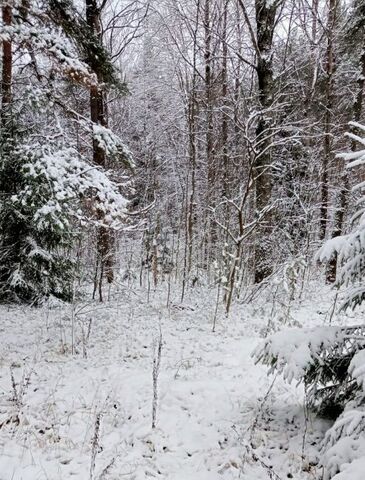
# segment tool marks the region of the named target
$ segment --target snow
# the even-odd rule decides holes
[[[337,254],[341,252],[343,248],[345,248],[348,236],[344,235],[342,236],[338,236],[327,240],[317,253],[316,257],[319,261],[323,262],[330,259],[335,253]]]
[[[323,463],[326,467],[326,472],[325,479],[345,479],[360,478],[356,476],[358,460],[362,460],[365,456],[365,438],[363,434],[365,423],[365,412],[358,409],[353,409],[350,405],[327,432],[324,441],[325,452],[323,459]],[[352,472],[353,476],[346,476],[339,472]]]
[[[365,392],[365,350],[360,350],[360,351],[356,353],[352,359],[352,360],[349,367],[349,371],[351,375],[363,389]]]
[[[94,138],[96,139],[100,147],[105,151],[107,155],[112,156],[121,156],[128,167],[132,169],[136,167],[135,166],[133,160],[132,154],[127,146],[122,142],[120,138],[109,129],[99,124],[94,123],[92,126],[92,130]]]
[[[56,151],[48,146],[44,146],[39,157],[32,158],[32,162],[24,165],[25,174],[37,191],[37,208],[34,215],[34,220],[40,230],[52,223],[63,229],[67,226],[70,216],[96,223],[100,222],[100,213],[103,212],[104,216],[103,221],[113,228],[119,226],[121,219],[125,219],[128,202],[124,196],[119,192],[119,186],[109,178],[108,172],[87,163],[80,157],[76,149],[71,147]],[[24,189],[12,197],[13,203],[20,202],[24,205],[29,204],[34,198],[33,188],[27,184]],[[86,202],[92,200],[92,206],[88,209],[84,209],[83,215],[78,214],[79,210],[75,211],[75,206],[80,197]]]
[[[10,40],[21,45],[30,44],[36,53],[42,52],[44,56],[52,57],[57,60],[57,68],[62,71],[75,78],[83,81],[86,85],[98,85],[96,74],[90,70],[86,64],[78,59],[77,54],[72,47],[67,39],[58,32],[46,25],[39,24],[36,26],[29,26],[24,22],[17,25],[1,25],[0,30],[0,40]],[[45,14],[42,11],[42,16]]]
[[[354,441],[353,439],[346,437],[340,439],[333,448],[328,451],[325,458],[327,466],[327,474],[324,479],[349,480],[355,478],[361,479],[359,478],[357,470],[355,462],[352,464],[354,453],[354,451],[363,456],[365,456],[365,442]],[[336,473],[340,469],[342,469],[343,473]],[[350,476],[355,473],[355,476]],[[362,472],[362,479],[363,477],[363,470]]]
[[[339,473],[333,477],[333,480],[363,480],[364,476],[365,466],[365,451],[364,456],[355,460],[350,464],[345,465],[340,473]]]
[[[299,328],[285,329],[273,335],[253,352],[256,360],[264,359],[265,363],[270,364],[278,370],[289,383],[294,379],[298,381],[302,381],[306,371],[314,361],[315,359],[319,359],[322,348],[326,349],[341,340],[343,333],[340,327],[326,326],[322,327],[317,327],[313,329]]]
[[[258,333],[268,321],[261,315],[266,305],[235,305],[229,320],[219,311],[216,333],[212,333],[215,295],[208,287],[195,288],[181,304],[175,299],[166,307],[167,288],[165,284],[149,294],[143,289],[120,282],[119,291],[113,293],[110,301],[102,305],[85,300],[74,306],[51,303],[39,309],[0,306],[0,335],[8,340],[0,345],[0,480],[119,479],[136,480],[154,478],[173,480],[263,480],[271,478],[274,473],[281,478],[312,479],[319,461],[319,445],[329,424],[313,418],[306,422],[303,407],[303,389],[288,385],[279,377],[268,377],[266,368],[254,364],[250,354],[260,340]],[[157,429],[151,429],[153,345],[161,330],[163,341],[161,365],[158,387]],[[97,416],[101,416],[97,446],[92,447]],[[306,303],[303,308],[293,313],[298,319],[308,314]],[[307,440],[302,451],[303,434]],[[95,456],[95,470],[91,467]]]

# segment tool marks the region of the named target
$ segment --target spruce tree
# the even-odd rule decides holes
[[[346,463],[356,462],[361,455],[361,446],[365,441],[364,431],[365,405],[365,326],[361,324],[350,326],[328,326],[311,329],[296,329],[277,333],[266,340],[255,352],[255,358],[282,374],[290,382],[294,379],[305,384],[308,404],[322,415],[329,415],[337,420],[327,433],[324,441],[323,450],[324,465],[327,469],[325,478],[331,478],[341,470],[341,462]],[[357,208],[352,217],[352,229],[350,233],[332,238],[325,243],[317,255],[320,261],[330,261],[336,254],[340,266],[336,278],[336,287],[344,290],[341,310],[354,309],[362,305],[365,299],[365,198],[364,194],[365,182],[361,181],[352,189],[358,196]],[[361,172],[365,162],[365,126],[352,121],[350,126],[363,134],[364,137],[351,132],[346,135],[361,149],[340,155],[346,163],[346,168],[350,173],[354,170]],[[346,461],[340,453],[345,443],[349,446],[346,453]]]
[[[89,89],[98,85],[98,78],[82,55],[83,42],[94,42],[93,36],[87,35],[87,25],[78,23],[80,39],[66,24],[63,18],[54,15],[54,4],[32,2],[28,3],[12,4],[11,15],[3,16],[0,34],[3,43],[0,163],[0,301],[17,301],[37,303],[51,295],[67,300],[71,299],[75,267],[72,252],[75,240],[86,225],[101,225],[108,230],[119,224],[125,213],[127,203],[117,184],[113,182],[105,169],[92,165],[88,150],[80,150],[74,132],[74,125],[84,136],[91,136],[98,145],[110,155],[129,159],[129,153],[119,138],[108,129],[94,124],[75,110],[64,92],[71,83],[81,89]],[[93,52],[105,59],[105,76],[112,83],[117,85],[117,72],[113,70],[107,54],[96,44]],[[12,65],[12,51],[15,47],[23,55],[24,63],[20,80],[13,86],[13,70],[18,74],[17,67]]]

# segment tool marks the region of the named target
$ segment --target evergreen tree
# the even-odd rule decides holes
[[[362,455],[358,452],[359,442],[364,442],[363,421],[365,413],[365,330],[364,325],[342,327],[332,326],[309,329],[300,329],[278,333],[269,338],[255,353],[256,358],[284,375],[289,382],[294,379],[305,384],[309,404],[319,412],[338,419],[327,433],[324,443],[324,463],[328,470],[325,478],[330,478],[340,471],[342,457],[338,455],[346,438],[351,444],[345,462],[350,463]],[[353,230],[348,234],[335,237],[325,243],[317,257],[322,261],[329,261],[336,254],[340,265],[336,280],[336,286],[345,288],[342,309],[355,309],[365,301],[365,200],[364,194],[365,182],[361,182],[352,189],[355,193],[360,193],[356,211],[352,218]],[[360,169],[365,165],[365,138],[351,132],[346,135],[362,149],[340,155],[347,163],[347,170]],[[351,127],[365,133],[365,126],[352,122]]]
[[[91,136],[101,149],[111,156],[129,159],[129,152],[117,136],[107,128],[92,123],[73,109],[69,100],[62,95],[70,81],[80,88],[91,88],[98,85],[98,79],[88,64],[79,58],[81,45],[74,42],[75,31],[70,33],[64,19],[54,17],[56,1],[50,4],[13,4],[11,17],[3,17],[0,34],[3,41],[3,82],[2,92],[0,160],[0,300],[5,301],[14,300],[38,302],[46,296],[53,295],[66,300],[70,300],[75,269],[72,253],[75,238],[81,233],[80,227],[86,224],[102,225],[106,229],[112,228],[123,218],[127,203],[118,185],[111,180],[104,168],[92,166],[87,149],[80,150],[73,132],[74,124],[85,136]],[[25,63],[22,67],[21,83],[13,86],[12,77],[7,74],[9,45],[10,53],[14,47],[24,53]],[[107,80],[120,86],[107,54],[103,51]],[[82,41],[93,42],[93,37],[87,36],[85,24],[80,24],[79,32]],[[95,55],[102,55],[100,45],[95,45]],[[73,7],[68,1],[67,8]],[[62,9],[59,5],[58,16]]]

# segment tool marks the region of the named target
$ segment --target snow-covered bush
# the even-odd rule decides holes
[[[365,453],[365,324],[348,327],[318,327],[310,330],[300,329],[285,331],[274,334],[254,351],[255,359],[269,365],[271,370],[278,370],[289,382],[294,379],[305,384],[309,402],[319,413],[328,413],[337,418],[333,426],[326,434],[323,445],[323,461],[326,479],[334,478],[337,480],[363,478],[363,470],[358,469],[365,464],[362,459]],[[365,220],[364,195],[365,181],[354,186],[353,191],[361,194],[357,203],[358,208],[352,218],[353,230],[349,233],[327,241],[318,254],[318,259],[322,261],[329,260],[335,253],[338,257],[339,265],[336,280],[336,287],[345,287],[345,298],[342,304],[342,309],[355,308],[362,304],[365,298]],[[340,155],[347,163],[348,170],[365,165],[365,149]],[[351,140],[365,147],[365,139],[353,133],[347,133]],[[351,123],[355,130],[365,132],[365,127],[357,123]]]

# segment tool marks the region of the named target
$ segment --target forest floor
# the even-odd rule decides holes
[[[120,479],[217,480],[313,479],[321,477],[319,446],[328,422],[305,414],[302,388],[286,384],[280,377],[268,376],[266,367],[254,365],[251,354],[258,343],[272,307],[258,299],[250,304],[235,305],[229,319],[218,310],[216,332],[212,332],[215,303],[215,292],[203,287],[192,290],[182,303],[171,296],[170,308],[166,307],[166,285],[148,295],[146,291],[121,285],[106,304],[80,302],[73,306],[56,305],[39,308],[0,307],[0,480],[85,480]],[[323,324],[331,313],[332,293],[313,284],[301,301],[291,308],[290,323]],[[153,390],[152,383],[153,359],[157,354],[160,332],[162,337],[161,363],[158,379],[158,399],[156,429],[151,428]]]

